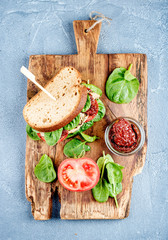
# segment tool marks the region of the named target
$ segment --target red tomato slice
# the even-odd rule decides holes
[[[71,158],[72,159],[67,159],[62,162],[59,166],[58,171],[58,179],[62,186],[68,190],[77,192],[78,191],[86,191],[91,189],[97,184],[99,180],[100,174],[98,166],[92,159],[88,158],[73,159]]]
[[[91,102],[91,108],[90,106],[89,110],[86,111],[86,113],[88,117],[86,121],[84,122],[88,122],[95,118],[96,114],[97,116],[98,110],[98,104],[96,100],[96,99],[93,98],[91,94],[89,94]]]
[[[44,135],[43,137],[41,134],[42,133],[37,133],[38,137],[42,140],[45,141]]]
[[[68,135],[68,130],[63,130],[62,133],[61,137],[58,141],[57,143],[59,143],[66,139],[66,138]]]

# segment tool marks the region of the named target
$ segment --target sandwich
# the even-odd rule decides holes
[[[26,131],[29,137],[34,140],[41,140],[45,141],[48,145],[52,146],[64,140],[64,139],[72,137],[84,131],[93,126],[94,122],[100,121],[104,117],[105,113],[105,107],[102,101],[99,99],[102,94],[102,90],[92,84],[82,82],[81,75],[74,67],[65,67],[58,72],[47,84],[44,88],[53,95],[57,99],[55,101],[49,98],[43,91],[39,91],[35,96],[28,101],[23,110],[23,115],[26,122],[27,122]]]

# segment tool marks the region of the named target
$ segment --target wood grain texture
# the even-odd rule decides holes
[[[100,122],[96,122],[92,128],[87,130],[86,133],[96,135],[101,138],[90,145],[92,150],[85,155],[90,157],[96,161],[102,154],[103,149],[107,153],[111,154],[115,161],[125,167],[123,171],[123,190],[118,196],[119,207],[117,210],[113,199],[111,198],[105,203],[99,203],[94,200],[90,191],[82,193],[76,193],[68,191],[61,186],[58,181],[51,184],[42,183],[35,178],[33,171],[42,154],[46,153],[50,156],[54,163],[56,170],[64,158],[63,149],[65,142],[60,143],[53,147],[47,146],[44,142],[40,141],[36,142],[27,137],[26,150],[26,165],[25,169],[26,187],[26,194],[27,198],[32,204],[32,213],[35,219],[44,220],[51,218],[52,200],[53,194],[57,186],[59,196],[61,203],[61,210],[60,215],[62,219],[121,219],[129,216],[133,176],[141,172],[145,162],[147,146],[147,59],[145,54],[96,54],[97,45],[100,31],[101,23],[88,33],[85,33],[85,29],[92,25],[93,21],[75,21],[73,22],[77,47],[79,55],[67,55],[63,56],[53,55],[38,55],[30,56],[29,69],[32,73],[36,75],[39,83],[45,85],[50,78],[59,70],[63,67],[71,65],[80,71],[84,80],[90,79],[90,82],[102,89],[103,93],[101,99],[104,103],[106,107],[106,115]],[[104,141],[104,132],[106,127],[116,116],[128,116],[134,118],[139,121],[144,128],[146,135],[146,140],[143,148],[139,153],[128,157],[124,157],[112,155],[107,148]],[[131,103],[121,105],[110,102],[105,95],[105,83],[110,73],[117,67],[123,67],[127,68],[131,62],[133,65],[131,72],[140,80],[140,88],[138,94]],[[28,81],[27,92],[28,100],[38,91],[35,85]]]

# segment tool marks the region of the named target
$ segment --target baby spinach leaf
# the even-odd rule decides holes
[[[121,169],[119,167],[112,163],[108,163],[106,166],[108,179],[111,184],[118,183],[122,181],[123,175]]]
[[[82,132],[88,129],[93,126],[93,120],[90,121],[85,123],[81,126],[79,130],[78,130],[73,133],[68,134],[68,137],[66,138],[70,138],[77,135]]]
[[[63,128],[61,128],[55,131],[49,132],[45,132],[44,135],[45,140],[48,145],[52,146],[56,144],[60,138],[62,134]]]
[[[127,70],[124,68],[123,67],[117,68],[111,73],[106,83],[106,94],[107,96],[111,101],[119,104],[128,103],[137,95],[139,88],[139,83],[138,79],[133,76],[130,72],[132,65],[132,63]]]
[[[41,158],[39,162],[36,166],[34,170],[34,173],[35,175],[40,181],[48,183],[53,181],[56,177],[56,173],[54,169],[52,160],[45,154],[41,157]]]
[[[118,183],[114,184],[108,184],[109,190],[109,195],[110,197],[114,197],[115,203],[117,208],[118,208],[118,204],[117,197],[116,197],[122,190],[122,183]]]
[[[80,131],[84,131],[88,129],[93,126],[93,120],[90,120],[92,121],[86,122],[81,126]]]
[[[86,112],[90,107],[91,105],[91,101],[88,93],[87,96],[87,100],[83,109],[82,108],[82,112]]]
[[[122,170],[123,168],[124,170],[124,166],[119,165],[118,163],[113,163],[113,165],[115,165]]]
[[[105,155],[105,154],[103,151],[103,156],[98,159],[97,164],[99,168],[100,171],[100,173],[103,167],[104,164],[104,167],[107,163],[112,162],[113,162],[113,160],[111,156],[109,154]]]
[[[112,158],[108,153],[106,156],[105,154],[105,164],[112,163],[114,162]]]
[[[120,182],[121,183],[117,183],[114,185],[109,183],[108,185],[109,189],[109,195],[110,197],[114,197],[119,194],[122,190],[122,183]]]
[[[97,164],[99,168],[100,172],[101,172],[102,169],[105,161],[104,157],[100,157],[97,162]]]
[[[117,197],[116,197],[122,190],[122,186],[121,182],[123,177],[122,171],[121,170],[123,167],[113,161],[112,157],[108,154],[106,156],[104,151],[103,154],[103,156],[98,159],[97,164],[99,168],[100,172],[100,179],[97,185],[92,189],[93,197],[94,197],[96,201],[102,202],[107,201],[109,196],[114,198],[116,205],[117,208],[118,206]],[[108,186],[108,190],[106,189]],[[107,181],[106,179],[107,177]]]
[[[67,157],[74,158],[78,158],[80,156],[81,158],[81,153],[84,154],[85,154],[86,151],[90,151],[90,146],[86,145],[86,141],[84,142],[83,142],[76,138],[73,139],[69,141],[69,142],[65,144],[64,149],[64,153]]]
[[[102,90],[94,85],[92,84],[91,84],[81,83],[88,88],[93,92],[98,94],[98,95],[102,96]]]
[[[96,201],[101,202],[106,202],[108,200],[109,194],[109,190],[107,181],[104,179],[100,179],[98,183],[92,190],[93,197],[94,197]]]
[[[98,102],[98,112],[94,119],[93,118],[93,122],[96,122],[101,120],[104,116],[106,111],[105,107],[103,103],[100,99],[95,100]]]
[[[80,133],[80,134],[85,141],[89,142],[93,142],[97,139],[99,139],[99,137],[95,136],[90,136],[81,132]]]
[[[69,133],[66,139],[73,137],[79,134],[81,132],[78,130],[72,133]]]
[[[129,67],[129,68],[124,74],[124,78],[129,81],[133,80],[134,79],[136,78],[131,74],[129,69],[131,69],[132,65],[132,63]]]
[[[33,130],[34,132],[39,133],[40,133],[40,132],[34,129]]]
[[[26,131],[29,137],[34,140],[40,140],[40,139],[37,134],[37,131],[36,131],[31,127],[27,124],[26,129]]]
[[[80,114],[69,123],[65,126],[64,125],[64,129],[69,131],[77,127],[80,121]]]

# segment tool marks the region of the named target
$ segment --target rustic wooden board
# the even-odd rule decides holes
[[[32,208],[32,213],[35,219],[44,220],[51,218],[52,208],[52,199],[55,189],[57,188],[61,203],[61,210],[60,215],[62,219],[121,219],[129,216],[133,176],[141,172],[145,162],[147,146],[147,59],[145,54],[96,54],[97,46],[100,32],[101,24],[99,24],[91,31],[86,34],[84,30],[93,24],[93,20],[89,21],[74,21],[74,29],[78,53],[77,55],[36,55],[30,56],[29,65],[30,71],[37,76],[37,80],[41,85],[45,85],[50,78],[62,67],[71,65],[78,69],[82,74],[84,80],[90,79],[90,82],[102,89],[103,93],[101,99],[104,103],[106,107],[106,115],[100,122],[96,122],[92,128],[87,130],[87,133],[96,135],[101,138],[95,142],[90,144],[92,150],[85,155],[90,157],[96,161],[102,154],[103,149],[106,153],[110,153],[105,144],[104,139],[104,132],[106,127],[114,118],[114,113],[117,117],[122,116],[128,116],[134,118],[139,121],[144,128],[146,135],[146,140],[143,148],[139,153],[128,157],[124,157],[113,155],[114,161],[126,167],[123,169],[123,190],[118,196],[119,209],[115,207],[114,201],[111,197],[106,203],[99,203],[94,200],[90,191],[79,193],[70,192],[63,188],[57,181],[50,184],[40,182],[34,175],[34,168],[41,156],[45,153],[49,155],[53,161],[56,168],[56,170],[63,159],[64,161],[63,149],[65,141],[53,147],[48,146],[43,141],[34,141],[27,137],[26,150],[25,179],[26,197],[31,202]],[[131,62],[133,65],[131,72],[140,80],[140,88],[138,94],[131,103],[121,105],[110,102],[105,95],[105,83],[110,73],[117,67],[128,67]],[[28,80],[27,93],[28,100],[37,93],[38,89]]]

